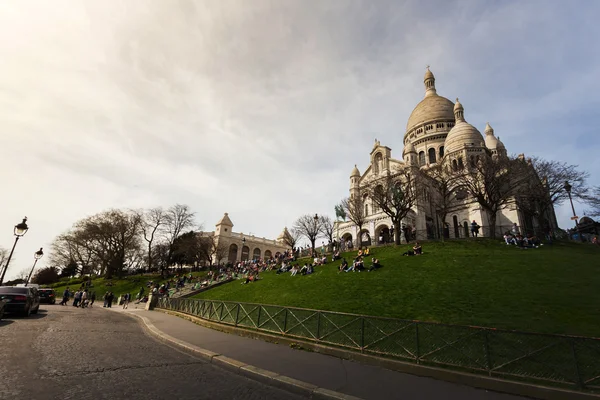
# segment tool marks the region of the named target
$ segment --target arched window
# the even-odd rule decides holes
[[[381,171],[383,166],[383,162],[381,153],[377,153],[374,159],[373,169],[375,174],[377,174]]]
[[[430,148],[428,151],[429,161],[430,164],[436,163],[436,152],[434,148]]]
[[[369,215],[368,204],[366,204],[364,205],[365,211],[365,216],[368,216]]]
[[[470,156],[470,165],[473,169],[474,168],[476,164],[475,163],[475,158],[474,156]]]
[[[462,170],[464,167],[463,161],[461,156],[460,158],[459,156],[458,161],[458,168]]]
[[[422,152],[419,152],[419,165],[422,166],[426,164],[425,155],[424,151],[420,151]]]
[[[458,170],[458,166],[457,161],[455,158],[453,161],[452,159],[452,167],[453,171],[457,171]]]
[[[444,156],[444,146],[441,146],[439,149],[439,157],[441,160]]]

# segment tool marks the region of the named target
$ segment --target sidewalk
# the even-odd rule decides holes
[[[111,310],[144,317],[158,330],[176,339],[245,363],[327,389],[368,400],[397,399],[405,399],[440,400],[444,399],[477,400],[509,400],[526,399],[523,397],[487,391],[466,386],[402,373],[321,354],[293,349],[287,346],[262,341],[221,332],[200,326],[184,319],[158,311],[147,311],[140,308],[123,310],[119,307]]]

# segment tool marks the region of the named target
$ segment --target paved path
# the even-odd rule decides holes
[[[39,314],[28,318],[13,318],[9,316],[0,322],[0,341],[2,352],[0,359],[0,399],[59,399],[94,400],[215,399],[301,399],[301,397],[238,375],[165,345],[146,334],[140,323],[128,316],[100,308],[80,309],[69,306],[43,306]]]
[[[245,363],[325,388],[369,400],[398,399],[442,400],[446,399],[475,400],[514,400],[526,398],[478,389],[462,385],[397,372],[321,354],[291,349],[290,347],[220,332],[203,327],[178,317],[158,311],[147,311],[140,309],[130,309],[124,312],[134,313],[145,317],[157,328],[168,335],[188,343],[223,355]]]

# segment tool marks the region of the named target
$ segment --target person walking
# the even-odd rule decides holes
[[[471,231],[472,237],[478,237],[478,234],[480,226],[479,226],[475,220],[473,220],[473,221],[471,224]]]
[[[73,306],[78,307],[79,307],[80,302],[81,300],[82,292],[79,290],[75,292],[74,297]]]
[[[64,290],[62,300],[59,304],[63,306],[67,305],[68,301],[70,297],[70,292],[68,287]]]
[[[131,294],[127,293],[123,296],[123,309],[127,309],[129,303]]]
[[[83,291],[82,290],[81,297],[81,308],[85,308],[87,306],[86,301],[87,303],[87,289]]]
[[[95,301],[96,297],[95,291],[94,291],[91,293],[89,307],[91,308],[93,305]]]

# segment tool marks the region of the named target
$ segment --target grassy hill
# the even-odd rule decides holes
[[[150,281],[162,283],[168,279],[162,279],[160,274],[145,274],[143,275],[133,275],[124,277],[120,279],[115,278],[107,280],[103,278],[96,278],[92,279],[92,287],[89,289],[96,292],[97,299],[101,299],[104,294],[108,291],[112,291],[117,296],[127,293],[131,293],[134,297],[139,293],[140,287],[144,287],[146,295],[149,289],[146,287],[146,283]],[[74,291],[80,288],[83,282],[81,278],[69,279],[48,286],[55,289],[58,299],[62,298],[62,294],[67,287]],[[195,277],[206,275],[206,272],[195,272],[191,274]]]
[[[317,268],[313,275],[291,277],[289,273],[277,275],[273,271],[261,274],[263,280],[245,285],[235,281],[199,294],[199,298],[283,305],[390,317],[551,333],[571,334],[600,337],[600,322],[597,317],[600,304],[600,247],[575,243],[560,243],[524,250],[497,241],[483,240],[465,240],[440,243],[424,243],[424,255],[411,257],[402,256],[409,246],[378,248],[374,250],[384,268],[371,272],[338,273],[339,261]],[[350,263],[357,252],[353,252],[343,254]]]

